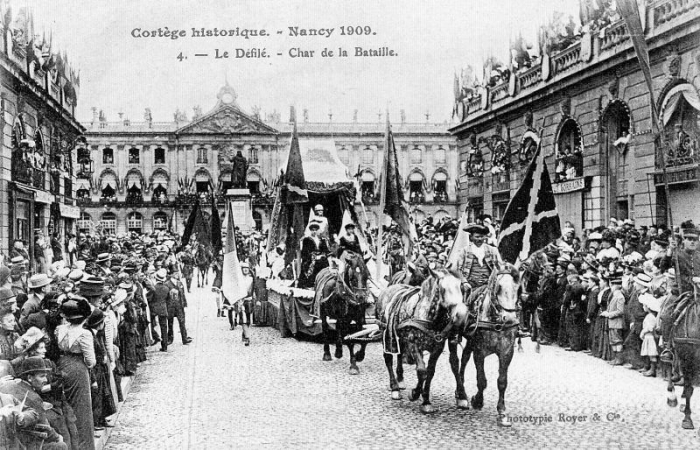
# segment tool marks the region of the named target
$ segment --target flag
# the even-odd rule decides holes
[[[216,197],[213,197],[212,202],[212,208],[210,222],[212,249],[215,256],[219,254],[223,247],[221,233],[221,222],[217,207],[216,201]]]
[[[640,7],[637,0],[617,0],[618,13],[622,16],[626,24],[630,39],[631,39],[638,59],[640,68],[644,76],[649,91],[652,114],[652,127],[658,125],[658,113],[654,99],[652,79],[648,47],[645,39],[644,26],[640,14]]]
[[[185,229],[182,236],[182,246],[189,244],[192,234],[195,234],[198,243],[207,247],[211,247],[211,240],[209,227],[205,220],[200,206],[199,199],[195,199],[195,203],[186,223]]]
[[[296,122],[294,122],[293,130],[286,170],[283,175],[284,179],[282,193],[282,200],[285,206],[287,219],[285,232],[286,236],[285,243],[286,247],[285,260],[285,265],[289,264],[296,259],[296,273],[299,274],[300,266],[300,241],[303,236],[305,228],[304,217],[304,213],[302,204],[308,203],[308,195],[299,145]]]
[[[235,230],[233,214],[231,210],[231,206],[229,201],[226,210],[226,240],[224,250],[224,256],[222,272],[222,285],[221,289],[224,296],[231,304],[246,296],[248,290],[243,288],[245,281],[237,254],[235,235]]]
[[[284,204],[289,204],[308,203],[308,193],[307,191],[298,139],[296,121],[294,124],[286,170],[284,176]]]
[[[534,252],[544,247],[557,238],[561,237],[560,223],[550,179],[542,150],[541,144],[529,166],[521,186],[507,206],[502,222],[498,248],[503,260],[510,263],[515,263],[518,258],[523,261]]]
[[[415,228],[409,218],[409,214],[405,204],[396,150],[389,120],[387,118],[387,124],[385,140],[385,148],[384,163],[382,172],[383,184],[380,191],[380,199],[384,204],[383,212],[387,214],[396,222],[405,238],[408,242],[407,254],[411,254],[412,242],[417,235]]]
[[[454,267],[458,264],[459,250],[468,246],[470,242],[469,235],[464,229],[468,223],[468,213],[469,205],[467,205],[460,221],[458,230],[448,257],[448,267]]]

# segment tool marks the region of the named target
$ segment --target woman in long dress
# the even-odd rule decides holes
[[[68,323],[57,327],[56,334],[60,355],[58,362],[58,368],[64,375],[64,389],[68,402],[74,410],[77,419],[76,426],[78,431],[79,449],[84,450],[94,450],[94,428],[92,407],[91,386],[89,371],[96,365],[96,360],[93,335],[91,331],[83,328],[83,324],[91,313],[90,305],[84,298],[75,296],[61,304],[61,311]]]

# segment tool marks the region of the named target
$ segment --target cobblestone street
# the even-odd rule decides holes
[[[454,385],[446,352],[442,355],[432,389],[433,401],[439,412],[427,417],[418,412],[418,404],[407,400],[391,401],[380,344],[370,344],[359,376],[348,375],[348,357],[324,364],[320,344],[281,338],[275,329],[253,327],[251,347],[242,345],[240,327],[230,332],[227,319],[216,317],[214,301],[208,288],[192,292],[187,313],[189,331],[195,342],[183,347],[177,338],[167,354],[151,350],[148,361],[141,366],[106,449],[332,448],[542,448],[699,448],[698,431],[681,430],[682,413],[666,406],[665,384],[659,379],[644,378],[634,371],[614,367],[582,353],[569,353],[555,347],[544,347],[538,355],[529,339],[524,341],[525,353],[516,353],[510,369],[506,403],[510,416],[551,416],[551,422],[540,424],[515,422],[511,429],[496,426],[496,386],[497,361],[494,356],[486,360],[489,385],[485,393],[485,409],[461,411],[454,406]],[[475,371],[471,362],[466,373],[468,395],[475,394]],[[406,371],[409,388],[416,378],[412,365]],[[692,409],[699,411],[698,395]],[[696,426],[700,425],[700,417],[695,413]]]

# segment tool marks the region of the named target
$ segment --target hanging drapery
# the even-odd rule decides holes
[[[700,97],[694,87],[690,83],[686,83],[673,87],[668,93],[665,98],[661,108],[661,113],[664,127],[668,124],[679,104],[682,97],[696,110],[700,111]]]

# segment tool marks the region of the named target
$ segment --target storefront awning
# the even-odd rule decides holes
[[[666,96],[662,105],[661,114],[664,126],[668,124],[680,101],[682,97],[696,110],[700,111],[700,97],[696,89],[690,83],[683,83],[671,89]]]

